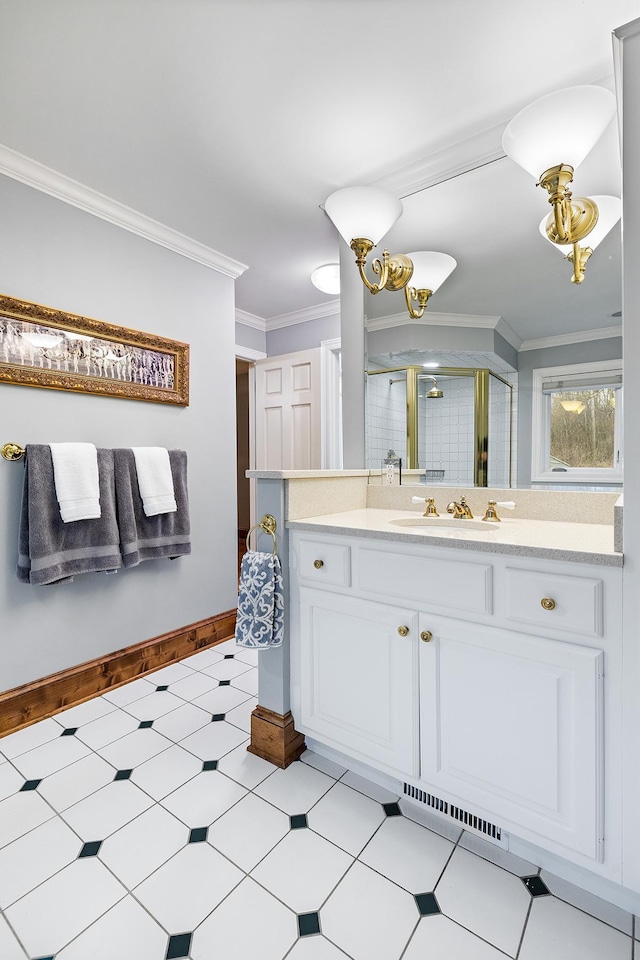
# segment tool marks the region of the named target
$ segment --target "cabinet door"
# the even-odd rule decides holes
[[[418,689],[417,612],[410,610],[303,587],[300,591],[300,620],[298,662],[299,703],[295,721],[298,729],[345,753],[397,773],[415,777],[418,767]]]
[[[420,644],[421,704],[421,778],[433,788],[455,796],[454,802],[480,808],[495,823],[539,844],[541,837],[596,859],[602,859],[603,766],[602,747],[602,692],[603,652],[594,648],[425,616],[420,626],[433,634],[432,641]]]

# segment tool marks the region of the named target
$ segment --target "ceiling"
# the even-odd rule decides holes
[[[612,29],[640,16],[640,0],[539,0],[534,4],[501,0],[143,0],[0,0],[0,142],[248,266],[237,282],[237,308],[266,319],[313,307],[330,299],[310,285],[311,269],[338,258],[337,234],[320,205],[337,187],[380,182],[436,153],[502,125],[535,97],[578,82],[612,82]],[[594,255],[583,286],[570,285],[567,263],[536,234],[547,199],[524,172],[505,159],[405,199],[405,215],[385,241],[396,250],[442,249],[456,257],[459,267],[431,302],[439,312],[502,315],[522,339],[548,335],[558,327],[547,305],[558,302],[569,330],[619,323],[607,318],[619,308],[619,233],[610,236]],[[613,125],[603,148],[605,167],[587,160],[576,176],[576,194],[617,192],[616,137]],[[367,310],[374,316],[401,311],[400,295],[382,294]],[[602,270],[608,263],[615,280],[607,288]],[[507,297],[496,296],[498,283]]]

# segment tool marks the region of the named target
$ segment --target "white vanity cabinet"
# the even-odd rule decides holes
[[[418,684],[417,611],[303,587],[299,593],[299,643],[298,647],[299,709],[295,715],[298,727],[341,750],[393,773],[413,777],[418,775]]]
[[[425,795],[485,819],[517,837],[616,879],[620,868],[620,815],[621,568],[617,567],[510,555],[291,529],[290,545],[292,707],[297,729],[319,743],[392,776]]]

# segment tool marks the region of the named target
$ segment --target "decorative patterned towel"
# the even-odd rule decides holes
[[[241,646],[257,648],[276,647],[283,643],[284,613],[283,582],[280,561],[277,556],[267,552],[247,551],[242,560],[239,584],[238,607],[235,634],[236,643]]]

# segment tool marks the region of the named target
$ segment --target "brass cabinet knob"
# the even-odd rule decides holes
[[[321,559],[318,559],[314,560],[313,565],[316,569],[321,569],[324,565],[324,561],[320,560]]]
[[[397,631],[400,636],[405,637],[409,634],[409,629],[407,626],[403,625],[398,627],[398,631]]]
[[[545,610],[550,611],[554,610],[556,606],[555,600],[551,598],[546,597],[541,599],[541,605]]]
[[[433,636],[431,632],[429,631],[422,631],[420,635],[420,638],[422,641],[427,643],[431,641]]]

